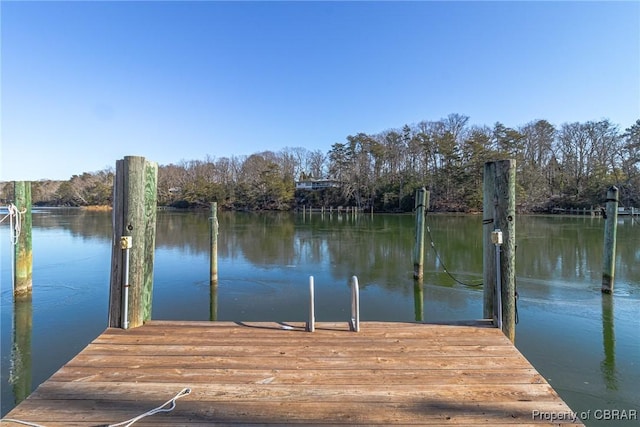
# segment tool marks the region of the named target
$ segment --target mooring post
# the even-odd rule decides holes
[[[425,214],[429,203],[428,199],[429,192],[423,187],[415,191],[415,210],[416,214],[415,221],[415,239],[413,255],[413,263],[414,267],[413,274],[414,279],[421,279],[423,276],[424,248],[425,224]]]
[[[612,186],[607,192],[606,215],[604,235],[603,271],[602,274],[602,293],[611,293],[614,287],[615,271],[615,259],[616,243],[617,227],[618,205],[618,187]]]
[[[494,244],[492,238],[492,233],[496,229],[495,220],[495,162],[488,162],[484,165],[483,188],[483,319],[492,319],[494,316],[494,306],[497,272],[496,268]]]
[[[127,329],[140,326],[151,318],[157,201],[157,164],[139,156],[128,156],[116,162],[116,173],[114,183],[113,212],[113,232],[109,312],[109,326]]]
[[[485,269],[491,264],[495,265],[493,279],[489,278],[485,270],[484,275],[484,305],[483,312],[486,318],[498,318],[495,312],[497,306],[493,302],[495,296],[501,298],[502,323],[502,329],[506,336],[513,342],[515,341],[515,313],[516,309],[515,292],[515,175],[516,163],[514,159],[485,163],[484,198],[483,208],[484,206],[483,263]],[[502,233],[502,242],[499,248],[500,252],[499,276],[497,270],[495,240],[492,240],[492,233],[499,229]],[[496,295],[496,277],[500,277],[500,295]]]
[[[219,225],[217,217],[217,202],[211,202],[210,233],[210,280],[211,284],[217,283],[218,279],[218,258],[217,254],[218,250],[218,235]]]
[[[33,266],[32,243],[32,213],[31,182],[27,181],[16,181],[14,184],[14,201],[16,209],[14,228],[11,232],[15,231],[14,252],[14,298],[20,298],[31,294],[32,290],[32,276]]]

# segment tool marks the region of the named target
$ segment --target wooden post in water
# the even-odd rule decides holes
[[[117,161],[114,185],[113,210],[113,233],[109,312],[109,326],[127,329],[140,326],[151,318],[157,201],[157,164],[138,156],[127,156],[123,159]]]
[[[492,232],[496,228],[495,221],[495,162],[486,162],[484,166],[483,185],[483,319],[492,319],[494,316],[494,305],[497,273],[495,259],[495,252],[491,237]]]
[[[502,230],[502,243],[499,247],[500,253],[500,265],[501,295],[496,296],[501,298],[502,314],[502,329],[506,336],[513,342],[515,341],[515,202],[515,175],[516,163],[513,159],[485,163],[484,191],[483,250],[483,265],[486,269],[491,263],[495,264],[496,249],[491,237],[491,232],[497,229]],[[496,315],[493,302],[497,272],[493,276],[492,281],[485,270],[484,275],[484,303],[483,312],[486,318],[491,318]]]
[[[217,217],[217,202],[211,202],[210,212],[211,210],[210,225],[210,321],[217,321],[218,291],[218,239],[219,223]]]
[[[602,292],[607,293],[611,293],[614,287],[615,271],[615,259],[616,243],[617,227],[618,205],[618,187],[612,186],[607,192],[606,215],[604,235],[603,271],[602,274]]]
[[[32,290],[32,277],[33,265],[32,242],[32,213],[31,182],[27,181],[16,181],[14,184],[14,203],[18,212],[17,212],[14,224],[20,224],[15,229],[18,234],[15,239],[14,246],[14,298],[20,298],[31,294]]]
[[[210,280],[211,284],[217,283],[218,279],[218,259],[217,255],[218,249],[218,235],[219,225],[217,217],[217,202],[211,202],[210,233]]]
[[[414,279],[421,279],[423,276],[424,248],[425,216],[429,201],[429,192],[423,187],[415,191],[415,209],[416,213],[415,222],[415,240],[413,256],[413,263],[414,267],[413,274]]]

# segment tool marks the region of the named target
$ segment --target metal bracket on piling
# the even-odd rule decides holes
[[[306,331],[311,332],[315,332],[315,318],[314,295],[314,280],[313,276],[309,276],[309,289],[310,293],[309,306],[309,319],[306,325]]]
[[[359,302],[359,288],[357,276],[353,276],[351,280],[351,317],[349,325],[351,331],[358,332],[360,331],[360,325]]]
[[[122,311],[122,329],[129,329],[128,309],[129,301],[129,290],[130,286],[129,281],[130,255],[130,250],[132,247],[132,236],[121,236],[120,240],[120,244],[121,248],[124,252],[123,288],[124,290],[123,295],[123,299],[124,299]]]

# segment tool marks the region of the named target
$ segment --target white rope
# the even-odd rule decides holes
[[[3,217],[0,223],[4,221],[6,218],[10,218],[10,234],[9,236],[11,244],[15,246],[19,237],[21,233],[22,221],[22,216],[27,212],[26,208],[21,211],[13,204],[10,204],[7,208],[8,214]]]
[[[136,417],[126,421],[120,423],[114,424],[109,425],[109,427],[116,427],[121,426],[128,427],[143,418],[162,412],[169,412],[173,410],[176,405],[175,401],[180,398],[188,395],[192,392],[190,388],[184,388],[171,399],[166,402],[158,407]],[[171,407],[165,408],[168,404]]]
[[[10,419],[6,418],[0,420],[0,423],[5,422],[10,422],[23,425],[34,427],[45,427],[45,426],[34,423],[24,421],[15,419]]]
[[[157,413],[172,411],[176,406],[176,400],[182,397],[189,395],[191,392],[191,388],[184,388],[171,399],[161,405],[138,416],[128,420],[115,424],[110,424],[106,427],[121,427],[119,426],[129,427],[139,420]],[[0,423],[5,422],[11,422],[32,427],[47,427],[35,423],[14,419],[1,419]],[[167,409],[167,405],[171,405]]]
[[[11,245],[15,247],[16,244],[21,233],[22,221],[22,216],[27,212],[26,208],[21,211],[12,203],[7,208],[8,214],[0,220],[0,224],[8,217],[10,221],[10,230],[9,237]],[[11,249],[11,264],[12,290],[15,291],[15,250]]]

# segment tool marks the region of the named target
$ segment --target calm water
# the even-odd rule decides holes
[[[317,321],[348,321],[350,310],[349,277],[356,274],[361,285],[361,316],[362,320],[412,321],[422,314],[427,321],[464,320],[482,318],[482,289],[460,285],[447,275],[442,264],[459,280],[472,285],[482,282],[482,229],[480,216],[429,215],[428,222],[440,259],[430,250],[426,253],[424,294],[415,294],[412,276],[413,215],[329,215],[220,213],[218,295],[209,293],[208,214],[159,211],[153,308],[154,319],[306,321],[307,314],[308,275],[315,275]],[[519,217],[517,221],[517,278],[519,321],[515,344],[576,412],[601,409],[640,410],[640,226],[629,218],[619,221],[615,292],[612,298],[600,294],[603,221],[586,217]],[[13,305],[11,286],[10,248],[7,224],[0,226],[1,274],[1,368],[2,416],[77,353],[106,328],[111,236],[110,214],[60,209],[42,209],[33,215],[34,287],[32,304]],[[586,425],[611,425],[611,421],[590,420]],[[423,314],[417,308],[423,299]]]

